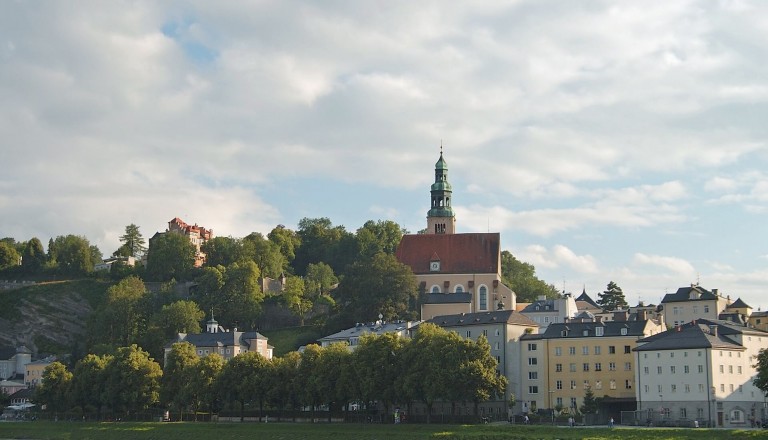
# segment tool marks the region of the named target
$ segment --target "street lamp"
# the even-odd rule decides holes
[[[553,426],[554,424],[554,418],[555,420],[554,414],[554,410],[552,406],[552,395],[553,395],[555,391],[554,390],[550,390],[548,391],[549,395],[549,410],[551,414],[551,421]]]

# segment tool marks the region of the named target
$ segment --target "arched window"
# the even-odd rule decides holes
[[[464,289],[462,285],[456,285],[455,288],[455,293],[463,293],[464,291]]]
[[[488,291],[486,286],[482,285],[479,289],[479,310],[483,311],[487,310],[488,305]]]
[[[431,287],[431,293],[440,293],[440,290],[439,286],[435,285]]]

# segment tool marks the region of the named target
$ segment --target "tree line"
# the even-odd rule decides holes
[[[53,414],[70,413],[101,419],[106,415],[121,417],[154,409],[160,411],[169,410],[175,414],[204,412],[217,413],[227,408],[243,417],[247,409],[261,412],[307,411],[314,421],[316,409],[325,408],[329,414],[349,410],[351,403],[355,402],[372,411],[382,411],[385,415],[395,405],[410,409],[414,403],[424,404],[429,422],[434,403],[440,401],[451,402],[454,409],[458,403],[473,403],[476,415],[478,403],[492,399],[503,399],[507,381],[497,370],[497,363],[485,338],[481,336],[477,341],[468,340],[432,324],[424,323],[410,340],[391,333],[380,335],[365,333],[353,352],[345,344],[337,343],[324,348],[314,344],[302,351],[268,359],[255,352],[246,352],[227,361],[216,352],[199,358],[194,346],[185,342],[172,344],[163,368],[136,344],[99,355],[90,354],[78,361],[71,372],[63,363],[55,362],[46,367],[41,385],[35,389],[34,400]]]

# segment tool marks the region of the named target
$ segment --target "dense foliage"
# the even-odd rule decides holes
[[[363,334],[354,352],[349,351],[345,345],[335,344],[324,348],[310,344],[301,354],[294,352],[269,360],[254,352],[240,354],[227,362],[216,352],[200,359],[191,343],[174,343],[167,354],[164,369],[141,348],[131,345],[100,356],[89,355],[79,361],[71,373],[63,363],[54,362],[45,369],[43,385],[36,390],[35,401],[46,405],[48,411],[57,413],[78,408],[83,414],[98,417],[107,412],[115,416],[153,408],[182,412],[217,411],[224,405],[242,413],[246,406],[264,411],[308,407],[311,412],[323,406],[338,411],[355,402],[369,408],[382,407],[385,414],[395,405],[405,406],[417,400],[429,404],[437,399],[456,403],[469,401],[477,403],[491,399],[503,398],[507,380],[496,373],[497,365],[486,340],[482,337],[477,341],[466,340],[433,324],[422,324],[413,340],[389,333],[383,335]]]

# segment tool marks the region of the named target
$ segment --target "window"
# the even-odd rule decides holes
[[[601,347],[599,346],[595,346],[594,349],[594,354],[596,355],[600,355],[601,353]]]
[[[698,373],[703,373],[703,365],[698,365],[697,367]]]
[[[737,374],[741,375],[742,373],[742,366],[737,366]]]
[[[536,351],[537,349],[537,344],[533,343],[529,343],[528,346],[528,351]]]
[[[538,372],[532,371],[528,373],[529,380],[537,380],[538,378]]]
[[[709,313],[709,307],[710,306],[706,305],[704,307],[704,313]]]
[[[645,393],[649,393],[649,387],[648,385],[644,385],[644,389]]]
[[[557,356],[561,356],[562,352],[562,348],[560,347],[555,347],[555,355]]]
[[[724,373],[724,365],[719,365],[719,371],[720,373]]]
[[[561,397],[557,397],[556,400],[556,405],[560,407],[563,407],[563,398]]]
[[[499,350],[500,348],[500,342],[496,341],[498,342],[495,342],[494,347],[495,350]]]
[[[632,381],[628,379],[626,380],[625,381],[625,389],[632,389]]]
[[[569,368],[570,372],[576,372],[576,364],[574,363],[570,363]]]
[[[649,368],[650,367],[646,366],[644,368],[644,374],[647,375],[649,374]]]
[[[463,293],[464,291],[463,286],[459,285],[458,284],[455,288],[455,293]]]
[[[587,346],[583,346],[582,349],[582,354],[585,355],[589,355],[589,347]]]
[[[528,365],[537,365],[537,358],[535,357],[529,357],[528,360]]]
[[[576,408],[577,406],[577,399],[575,397],[571,397],[570,400],[570,407],[572,408]]]
[[[624,366],[624,370],[626,371],[630,371],[632,370],[632,366],[631,362],[625,362]]]
[[[529,386],[529,394],[538,394],[538,386]]]
[[[704,417],[704,409],[699,407],[698,409],[697,407],[697,418],[701,419],[702,418]]]
[[[575,380],[571,380],[570,383],[571,389],[575,390],[576,388],[576,382]]]
[[[701,394],[702,393],[705,391],[704,386],[704,384],[698,384],[698,390]]]
[[[585,390],[590,388],[590,385],[589,380],[584,380],[583,383],[583,389],[585,389]]]
[[[671,374],[675,374],[676,370],[676,367],[674,366],[670,366],[670,372]]]
[[[663,374],[662,368],[664,367],[660,366],[657,366],[657,374],[659,374],[659,375]]]
[[[690,386],[689,384],[685,384],[684,387],[684,392],[686,393],[690,393]]]
[[[676,393],[676,384],[671,384],[670,388],[672,393]]]
[[[744,421],[744,413],[742,410],[736,409],[732,411],[731,412],[730,416],[731,422],[732,423],[743,423]]]
[[[601,363],[597,362],[599,363],[595,363],[595,371],[602,371]]]
[[[582,333],[582,335],[586,337],[589,336],[589,331],[588,329],[584,329]]]
[[[549,316],[545,316],[544,319],[544,323],[549,323],[550,321],[550,320]]]
[[[575,346],[571,346],[570,348],[569,346],[569,355],[575,355],[576,353],[576,351]]]
[[[728,372],[729,374],[733,374],[733,366],[731,365],[729,365],[728,368],[729,371]]]
[[[600,380],[596,380],[595,383],[595,387],[597,390],[601,390],[602,388],[602,381]]]
[[[431,288],[431,293],[440,293],[440,291],[439,286],[436,286],[436,285]]]
[[[609,384],[611,390],[615,390],[616,388],[616,381],[612,379]]]
[[[556,389],[561,390],[563,389],[563,384],[562,380],[557,380],[556,383]]]
[[[616,353],[615,346],[609,346],[608,349],[609,354],[614,354]]]
[[[483,285],[484,286],[480,286],[479,291],[479,310],[483,311],[487,310],[487,298],[488,296],[487,291],[487,287]]]
[[[729,384],[729,390],[732,394],[734,390],[734,384]]]
[[[720,390],[721,392],[725,392],[725,386],[724,384],[720,384]]]
[[[562,372],[562,365],[561,363],[557,363],[556,366],[556,372]]]
[[[623,329],[622,327],[620,332],[622,336],[625,335],[627,335],[627,329],[625,326]]]
[[[589,370],[589,363],[583,363],[583,370],[584,372],[588,372]]]
[[[609,362],[609,371],[614,371],[616,370],[616,366],[615,362]]]
[[[689,374],[690,370],[689,372],[689,367],[690,366],[686,365],[684,367],[684,372],[685,374]]]
[[[469,338],[471,337],[471,332],[470,330],[466,330],[466,337]]]
[[[595,335],[598,336],[603,336],[604,334],[604,328],[602,327],[596,327],[595,330]]]
[[[495,331],[495,336],[500,336],[500,330],[497,328]]]
[[[679,410],[680,418],[682,419],[686,419],[687,417],[687,408],[685,407],[681,407]]]
[[[662,393],[663,392],[663,388],[661,384],[659,384],[658,386],[657,384],[657,389],[658,393]]]
[[[740,384],[738,386],[738,391],[739,393],[743,393],[743,386],[744,385]]]
[[[631,346],[627,345],[625,345],[624,348],[624,353],[626,354],[630,354],[631,352]]]
[[[488,330],[486,329],[483,330],[483,335],[487,337],[488,335]]]

